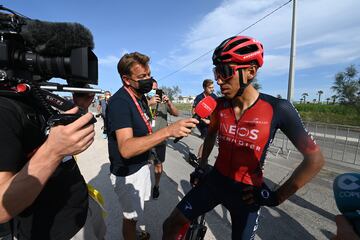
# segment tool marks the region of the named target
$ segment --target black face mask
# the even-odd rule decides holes
[[[139,88],[134,88],[138,93],[143,94],[147,93],[152,90],[153,80],[153,78],[147,78],[149,79],[145,79],[139,80],[137,81],[139,86],[137,87]]]

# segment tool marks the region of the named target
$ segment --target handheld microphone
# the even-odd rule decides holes
[[[210,96],[207,96],[198,103],[195,108],[195,113],[192,117],[198,120],[199,122],[202,118],[206,118],[211,115],[211,113],[215,110],[217,103],[215,99]],[[174,140],[174,143],[176,143],[181,139],[184,137],[179,137]]]
[[[49,22],[37,20],[24,19],[25,23],[21,28],[20,34],[29,45],[33,49],[39,54],[46,56],[69,56],[72,49],[86,47],[92,49],[94,48],[94,44],[92,35],[90,31],[82,25],[78,23],[71,23]]]
[[[337,176],[334,181],[333,186],[334,195],[337,206],[339,210],[353,225],[356,232],[360,237],[360,173],[345,173]]]

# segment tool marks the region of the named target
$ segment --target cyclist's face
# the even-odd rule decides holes
[[[240,88],[239,79],[239,75],[238,70],[234,70],[232,74],[232,76],[224,78],[223,74],[216,74],[215,72],[215,78],[217,82],[217,83],[220,87],[221,92],[225,98],[230,99],[234,98]],[[230,65],[230,67],[234,67],[236,65]],[[242,69],[239,70],[243,71]]]
[[[233,64],[229,64],[228,66],[224,68],[214,69],[215,77],[215,78],[217,82],[220,87],[221,91],[225,98],[230,99],[234,98],[237,94],[240,88],[239,77],[239,71],[242,71],[244,78],[244,80],[243,78],[245,84],[247,83],[248,79],[255,76],[254,73],[256,73],[255,67],[249,65],[247,66],[240,66]],[[220,71],[225,70],[224,73]]]

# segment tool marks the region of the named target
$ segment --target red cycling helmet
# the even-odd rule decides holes
[[[235,63],[239,65],[248,65],[252,62],[256,61],[256,62],[260,68],[263,64],[263,45],[258,41],[252,38],[244,36],[235,36],[227,39],[222,42],[215,50],[212,57],[214,66],[223,63]]]

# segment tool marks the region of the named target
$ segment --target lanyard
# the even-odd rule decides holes
[[[145,123],[148,130],[149,134],[152,134],[152,129],[143,111],[140,106],[133,93],[126,87],[124,87],[127,92],[128,92],[136,106],[138,110],[138,111],[140,114]]]
[[[150,113],[152,117],[153,120],[156,120],[158,114],[157,113],[157,107],[154,109],[153,110],[150,106],[149,109],[150,107]]]

